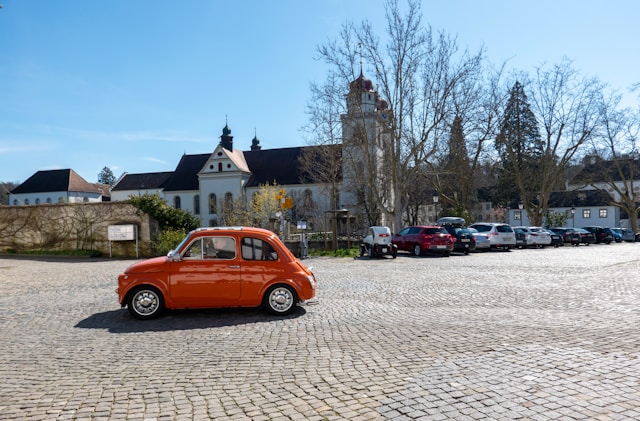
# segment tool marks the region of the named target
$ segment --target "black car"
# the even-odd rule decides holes
[[[581,228],[576,228],[575,230],[580,236],[580,240],[581,238],[580,244],[584,244],[588,246],[588,245],[596,243],[596,239],[594,234],[591,232]]]
[[[563,236],[549,229],[545,230],[550,233],[551,237],[551,245],[557,248],[564,245],[564,241]]]
[[[516,247],[519,248],[526,248],[526,233],[520,228],[514,228],[514,231],[516,239]]]
[[[575,246],[581,244],[582,240],[581,235],[577,232],[575,228],[558,227],[550,228],[550,231],[562,236],[564,244],[571,244]]]
[[[608,228],[597,226],[587,226],[582,228],[594,234],[595,239],[595,243],[599,244],[602,243],[609,244],[613,242],[614,238],[613,232]]]
[[[466,254],[476,249],[476,245],[475,238],[472,231],[471,231],[464,226],[465,222],[464,218],[454,217],[443,217],[438,220],[437,223],[445,228],[449,234],[451,234],[455,239],[454,248],[453,252],[460,252]]]

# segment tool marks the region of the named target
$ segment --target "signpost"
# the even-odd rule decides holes
[[[110,257],[112,257],[112,241],[131,241],[135,240],[136,244],[136,259],[139,255],[138,234],[138,229],[137,225],[130,224],[132,225],[108,225],[108,236],[110,253]]]

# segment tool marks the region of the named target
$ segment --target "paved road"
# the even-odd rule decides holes
[[[116,277],[131,261],[0,259],[0,419],[51,420],[177,420],[208,419],[295,420],[584,419],[609,420],[640,419],[640,244],[629,243],[548,249],[418,258],[403,254],[394,260],[312,258],[305,261],[318,275],[320,304],[302,309],[284,320],[254,309],[232,310],[174,311],[158,320],[139,322],[120,309],[114,291]]]

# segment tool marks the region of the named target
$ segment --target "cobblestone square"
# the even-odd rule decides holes
[[[319,281],[319,305],[303,307],[287,318],[274,317],[259,309],[182,310],[169,312],[157,320],[135,321],[117,302],[115,277],[133,261],[104,259],[88,260],[0,257],[0,420],[416,420],[509,420],[640,419],[640,243],[617,244],[476,253],[448,257],[399,255],[397,259],[311,258],[303,261],[314,270]]]

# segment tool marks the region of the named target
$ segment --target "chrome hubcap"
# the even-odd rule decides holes
[[[158,299],[157,295],[150,291],[139,291],[134,298],[134,308],[137,313],[145,315],[153,313],[158,307]]]
[[[286,288],[276,288],[270,295],[270,300],[269,298],[271,308],[279,312],[284,312],[291,308],[293,304],[293,296],[290,291]]]

